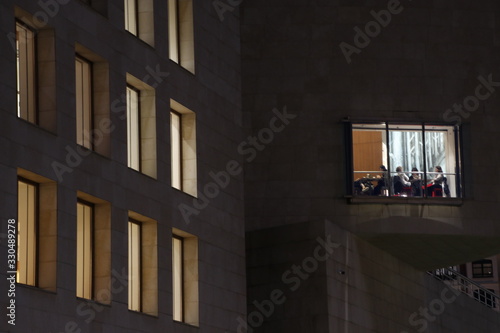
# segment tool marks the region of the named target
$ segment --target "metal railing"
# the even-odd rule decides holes
[[[500,297],[494,293],[474,281],[454,270],[449,268],[441,268],[431,271],[427,271],[428,274],[458,290],[481,303],[490,308],[500,313]]]

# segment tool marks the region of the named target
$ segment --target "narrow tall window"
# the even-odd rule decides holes
[[[171,125],[170,123],[171,139],[171,182],[173,187],[193,196],[197,196],[197,161],[196,138],[196,117],[195,113],[175,101],[171,100],[171,106],[172,110],[170,115]]]
[[[128,275],[129,279],[128,286],[128,306],[130,310],[137,311],[141,311],[141,300],[142,296],[141,287],[141,224],[133,221],[129,221],[128,226]]]
[[[94,209],[93,205],[82,201],[77,203],[77,286],[77,297],[92,299],[93,293],[92,276],[93,278],[93,231]]]
[[[177,321],[184,321],[184,297],[183,268],[183,239],[175,235],[172,240],[172,266],[173,266],[172,270],[173,274],[172,278],[173,282],[173,319]]]
[[[182,190],[182,158],[181,154],[182,150],[181,123],[181,115],[175,112],[170,112],[171,128],[171,167],[172,187]]]
[[[127,121],[128,165],[129,167],[138,171],[142,170],[141,169],[140,138],[140,106],[139,102],[140,94],[139,90],[129,86],[127,88]]]
[[[18,215],[17,238],[17,282],[19,283],[36,286],[36,273],[37,269],[36,265],[37,249],[37,213],[38,191],[38,185],[23,179],[18,179]]]
[[[138,35],[138,7],[137,0],[124,0],[125,20],[125,29],[134,35]]]
[[[18,104],[17,109],[17,116],[32,123],[37,123],[35,97],[35,36],[34,32],[20,22],[16,22],[16,42],[17,64],[17,100]]]
[[[76,81],[75,85],[76,95],[76,106],[77,142],[78,144],[87,148],[92,149],[91,135],[92,125],[92,68],[91,63],[81,57],[77,57],[75,63],[75,73]]]
[[[179,25],[178,14],[178,0],[168,0],[168,13],[169,35],[169,53],[170,59],[179,64],[179,30],[178,23]]]
[[[194,29],[193,6],[193,0],[168,0],[169,42],[169,55],[170,59],[189,71],[193,73],[195,72],[194,52]]]
[[[172,238],[172,269],[173,319],[190,325],[199,326],[199,308],[198,275],[198,238],[188,233],[174,228]]]
[[[127,122],[128,166],[133,169],[151,177],[156,179],[157,173],[156,128],[156,112],[155,89],[142,81],[127,73],[127,86],[126,90],[127,108]]]
[[[26,170],[18,168],[18,176],[17,180],[18,190],[17,246],[17,272],[16,279],[18,283],[34,286],[44,290],[56,292],[57,250],[57,186],[56,182]]]

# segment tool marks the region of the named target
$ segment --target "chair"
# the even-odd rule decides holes
[[[393,176],[394,192],[395,195],[397,195],[403,192],[403,183],[401,182],[401,178],[398,176]]]
[[[432,197],[443,197],[443,191],[442,187],[438,186],[437,186],[433,188],[431,194]]]

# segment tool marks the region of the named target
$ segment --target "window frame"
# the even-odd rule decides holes
[[[77,142],[79,145],[91,150],[93,150],[95,144],[92,139],[92,132],[94,128],[94,104],[93,81],[94,77],[93,72],[93,62],[84,57],[77,53],[75,56],[75,92],[76,108],[77,138]],[[76,62],[80,62],[84,64],[88,65],[88,78],[84,78],[82,74],[82,84],[85,79],[88,79],[88,97],[82,95],[82,105],[86,102],[88,103],[88,130],[85,126],[85,120],[79,124],[78,115],[78,94],[76,90],[77,85],[76,66]],[[78,137],[78,130],[81,124],[81,138]],[[85,118],[85,111],[82,107],[82,118]],[[85,139],[85,133],[86,129],[88,137]],[[78,142],[80,140],[84,141],[82,143]],[[84,144],[88,141],[88,145]],[[84,100],[88,98],[88,100]]]
[[[480,259],[482,260],[478,260],[471,263],[472,273],[472,277],[475,278],[493,278],[494,276],[494,270],[493,261],[489,259]],[[491,273],[489,274],[485,274],[485,264],[489,264],[491,268]],[[477,268],[480,268],[481,272],[480,274],[476,274],[475,271],[475,265],[479,265],[481,266]]]
[[[88,298],[83,295],[78,295],[78,274],[76,277],[77,289],[76,291],[77,297],[85,299],[94,299],[95,293],[94,273],[95,271],[95,215],[96,213],[95,208],[95,204],[91,202],[78,198],[77,203],[77,208],[79,203],[80,204],[91,208],[90,229],[90,257],[91,261],[90,266],[90,272],[86,272],[91,276],[87,277],[90,279],[90,293]],[[79,227],[78,226],[78,214],[77,216],[77,260],[76,264],[78,273],[78,239],[79,239],[78,234]],[[83,275],[86,275],[84,270]],[[83,266],[85,267],[85,263]]]
[[[127,119],[127,166],[130,168],[139,172],[142,172],[142,146],[141,142],[142,138],[141,127],[141,90],[133,86],[134,85],[127,84],[127,95],[126,99],[127,103],[126,107],[127,107],[126,113]],[[137,168],[133,167],[131,160],[133,156],[131,156],[131,144],[132,140],[131,125],[131,121],[129,103],[129,98],[128,93],[129,89],[137,94],[137,106],[136,104],[137,114],[136,116],[137,120],[137,137],[135,138],[137,147],[136,154],[137,164]]]
[[[18,189],[20,182],[25,184],[29,186],[33,186],[35,195],[34,202],[34,209],[33,216],[34,214],[33,228],[35,233],[34,238],[35,242],[33,251],[35,252],[33,262],[31,269],[33,272],[33,282],[29,283],[28,273],[25,274],[24,280],[25,282],[21,282],[19,270],[20,262],[19,256],[21,252],[19,249],[21,246],[21,242],[19,238],[19,233],[21,220],[19,217],[19,189],[17,194],[18,202],[18,215],[16,229],[16,241],[17,245],[16,264],[16,282],[21,284],[26,285],[37,287],[39,286],[39,244],[40,246],[39,237],[39,228],[40,210],[39,206],[40,198],[40,192],[39,183],[30,180],[20,176],[17,176],[17,183]],[[28,263],[24,263],[26,267],[28,266]],[[26,272],[29,269],[25,268]],[[32,252],[27,250],[26,250],[26,252]],[[29,262],[29,259],[25,260]]]
[[[171,172],[172,184],[171,186],[181,191],[184,189],[183,182],[183,166],[184,168],[183,157],[184,154],[183,149],[183,133],[182,129],[183,123],[182,114],[172,109],[170,111],[170,121],[171,143]],[[176,117],[178,120],[178,128],[177,130],[178,134],[176,137],[177,141],[176,148],[178,151],[178,155],[175,159],[178,161],[174,161],[174,145],[173,125],[172,116]],[[173,169],[174,162],[177,166],[178,170],[177,175],[174,175],[174,167]],[[178,186],[175,186],[174,181],[174,177],[178,182]]]
[[[37,82],[38,78],[37,49],[37,30],[20,20],[16,19],[15,23],[16,39],[16,70],[17,110],[17,117],[34,124],[38,125],[38,103]],[[20,74],[21,72],[21,60],[19,44],[18,27],[31,34],[30,46],[31,50],[26,52],[26,74],[22,79]],[[26,84],[26,106],[24,111],[21,105],[21,90],[22,92],[21,83]],[[25,38],[29,40],[29,36]]]
[[[172,314],[173,320],[179,322],[185,322],[185,280],[185,266],[184,262],[185,258],[185,242],[183,237],[173,234],[172,237],[172,296],[173,294],[172,301],[173,301]],[[177,301],[180,301],[180,319],[176,319],[176,309],[175,307],[176,303],[175,290],[176,284],[174,280],[174,269],[175,261],[174,240],[180,241],[180,262],[178,263],[180,266],[180,299]]]
[[[172,37],[174,40],[169,42],[169,59],[180,65],[181,60],[180,39],[180,33],[179,10],[179,5],[178,0],[168,0],[168,25],[169,35],[168,33],[169,41]],[[175,45],[175,50],[172,49],[172,45]],[[175,29],[175,32],[170,30]],[[170,20],[173,19],[173,22]],[[173,12],[170,11],[173,10]]]
[[[139,240],[137,257],[139,261],[137,274],[139,278],[138,287],[138,309],[133,309],[131,302],[131,290],[132,286],[131,271],[131,267],[129,263],[128,270],[128,281],[129,285],[128,290],[128,310],[136,312],[143,312],[143,296],[142,275],[143,271],[142,248],[143,243],[142,238],[142,222],[141,222],[129,217],[128,220],[128,262],[130,263],[131,260],[131,244],[130,240],[132,236],[130,233],[131,231],[131,225],[135,225],[138,226],[138,233],[139,231],[138,240]]]
[[[139,37],[140,32],[139,31],[140,26],[139,25],[139,0],[124,0],[124,13],[125,23],[124,21],[125,30],[137,37]],[[134,19],[134,21],[135,31],[130,31],[128,28],[128,24],[129,20],[127,20],[131,17],[135,18]],[[134,14],[136,15],[127,15],[129,8],[128,4],[130,4],[130,2],[133,2],[133,6]]]
[[[355,195],[353,173],[355,172],[354,167],[353,134],[355,125],[385,125],[382,130],[385,134],[386,142],[389,142],[389,133],[392,129],[389,127],[400,125],[420,126],[420,133],[422,134],[423,154],[423,163],[424,167],[422,171],[424,181],[430,181],[429,173],[427,164],[426,153],[426,127],[435,126],[440,126],[453,127],[453,138],[454,140],[453,147],[455,151],[454,166],[455,184],[456,195],[450,199],[463,199],[465,191],[463,176],[463,131],[462,126],[439,122],[427,122],[423,121],[417,122],[413,122],[406,120],[355,120],[347,119],[343,121],[344,123],[344,134],[346,160],[345,167],[345,174],[346,178],[345,189],[346,196],[350,198],[362,198],[364,197]],[[388,175],[395,174],[391,170],[395,169],[390,162],[390,147],[389,143],[386,153]],[[405,198],[411,200],[432,198],[423,191],[422,196],[418,197],[411,197]],[[389,186],[389,195],[381,198],[399,198],[394,196],[391,186]],[[369,199],[379,199],[381,197],[373,196]]]

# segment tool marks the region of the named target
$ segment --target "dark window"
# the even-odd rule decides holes
[[[482,260],[476,261],[472,263],[473,278],[482,278],[493,277],[493,267],[492,260],[489,260],[486,259]]]
[[[491,293],[489,293],[484,290],[475,290],[474,293],[474,298],[480,302],[491,308],[495,308],[496,307],[496,303],[494,294],[494,290],[488,289]]]

